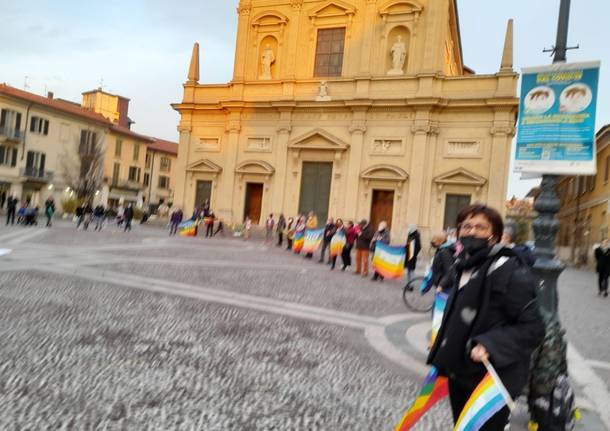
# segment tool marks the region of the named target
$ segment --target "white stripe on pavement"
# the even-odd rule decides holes
[[[106,283],[132,287],[155,292],[194,298],[210,302],[219,303],[249,309],[343,326],[359,329],[363,329],[369,326],[378,326],[382,324],[374,317],[361,315],[274,299],[239,293],[232,291],[221,290],[183,283],[161,280],[124,273],[91,269],[78,268],[68,265],[54,266],[37,267],[37,269],[64,275],[70,275]]]
[[[587,397],[596,407],[598,413],[607,428],[610,429],[610,394],[602,379],[598,376],[587,362],[575,348],[572,344],[568,344],[568,350],[567,354],[568,358],[569,373],[576,382],[582,387],[584,392]]]
[[[11,239],[6,243],[8,244],[17,244],[31,239],[37,236],[39,236],[48,232],[44,229],[35,229],[37,230],[29,231],[24,231],[23,234]]]
[[[594,360],[586,360],[585,362],[589,365],[594,368],[610,371],[610,362],[606,362]]]

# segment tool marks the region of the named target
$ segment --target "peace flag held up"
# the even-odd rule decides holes
[[[486,358],[483,362],[488,371],[482,380],[473,392],[465,405],[455,426],[453,431],[477,431],[493,416],[505,406],[508,406],[511,411],[515,408],[514,403],[493,367]]]
[[[293,242],[293,246],[292,248],[295,253],[300,253],[304,245],[304,238],[305,234],[304,231],[298,231],[294,233]]]
[[[339,255],[342,251],[346,244],[346,237],[343,232],[339,232],[332,236],[330,247],[330,253],[331,257],[335,257]]]
[[[433,366],[425,379],[422,388],[418,396],[413,404],[403,417],[400,423],[396,428],[396,431],[409,431],[427,411],[431,408],[440,400],[444,398],[448,395],[448,381],[446,377],[438,376],[438,370]]]
[[[191,220],[187,220],[179,224],[178,227],[179,235],[182,236],[196,236],[197,234],[197,224],[196,222]]]
[[[307,229],[305,232],[304,243],[302,251],[306,253],[314,253],[319,246],[322,240],[324,229],[313,230]]]
[[[405,257],[404,247],[393,247],[377,241],[375,248],[375,253],[372,262],[373,267],[377,273],[388,279],[398,279],[403,277]]]

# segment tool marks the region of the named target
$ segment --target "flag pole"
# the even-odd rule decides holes
[[[489,361],[485,356],[482,361],[487,370],[491,376],[495,384],[496,384],[504,398],[511,412],[515,410],[516,407],[514,402],[501,380],[497,374],[494,368]]]

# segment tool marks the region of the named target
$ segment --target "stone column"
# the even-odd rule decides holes
[[[373,48],[373,40],[377,21],[375,16],[377,9],[376,4],[376,0],[367,0],[366,7],[364,14],[363,23],[362,45],[359,71],[358,76],[371,76],[371,59]]]
[[[278,124],[276,148],[274,149],[275,157],[275,172],[273,182],[273,197],[271,209],[273,213],[286,213],[286,209],[284,205],[286,184],[287,184],[288,166],[288,145],[291,129],[291,108],[280,108],[280,120]]]
[[[510,157],[512,139],[515,134],[515,129],[511,122],[504,119],[511,115],[505,112],[501,113],[496,112],[496,120],[490,131],[492,137],[491,142],[491,149],[489,168],[487,198],[487,204],[495,208],[504,215],[505,211],[505,206],[504,204],[508,185]],[[504,118],[499,119],[499,115]]]
[[[241,221],[234,218],[233,209],[235,174],[236,165],[239,146],[239,141],[241,126],[241,110],[232,109],[228,115],[226,130],[228,137],[224,150],[224,163],[221,175],[221,182],[218,188],[218,195],[217,204],[220,213],[226,220],[230,220],[231,223]]]
[[[189,184],[187,178],[187,167],[191,146],[191,127],[186,125],[182,125],[177,128],[180,134],[179,140],[178,153],[176,165],[176,181],[174,197],[174,204],[182,209],[185,215],[192,213],[193,208],[186,208],[183,206],[187,203],[186,194],[194,191],[189,188]]]
[[[415,117],[415,121],[412,128],[413,138],[413,142],[411,152],[411,158],[409,174],[409,183],[407,203],[407,218],[406,223],[419,225],[424,223],[422,216],[422,208],[424,197],[425,184],[424,184],[426,161],[426,151],[428,144],[428,134],[432,131],[428,111],[417,111]],[[407,226],[400,226],[401,233]]]
[[[237,43],[235,54],[233,81],[243,81],[245,78],[246,60],[248,52],[250,29],[249,22],[250,24],[251,4],[248,2],[242,2],[237,9],[238,16]]]
[[[366,131],[366,112],[367,108],[363,107],[353,108],[352,124],[349,129],[351,136],[351,142],[349,152],[347,177],[346,180],[347,189],[345,193],[344,216],[355,221],[358,216],[358,207],[360,180],[360,173],[362,166],[362,159],[364,148],[364,135]]]

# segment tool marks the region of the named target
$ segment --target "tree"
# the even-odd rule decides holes
[[[82,130],[79,138],[75,139],[75,151],[66,151],[65,155],[61,158],[61,164],[64,178],[67,185],[75,192],[76,196],[79,200],[93,200],[96,193],[101,187],[103,183],[104,161],[104,155],[103,136],[91,130]],[[77,157],[73,156],[75,152]]]

